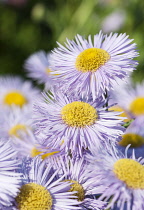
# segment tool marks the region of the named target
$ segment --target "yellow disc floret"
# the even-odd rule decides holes
[[[137,98],[133,101],[132,102],[130,105],[129,109],[131,113],[132,112],[134,115],[138,116],[139,115],[143,115],[144,113],[144,98],[143,97],[139,97]]]
[[[127,133],[123,135],[122,138],[123,139],[119,142],[119,146],[120,145],[124,147],[125,147],[130,144],[131,144],[131,147],[139,147],[143,145],[144,143],[144,138],[141,136],[137,134],[133,133]]]
[[[24,96],[20,93],[17,91],[13,92],[9,92],[9,93],[5,95],[4,99],[4,103],[7,105],[9,105],[9,106],[13,104],[21,107],[27,103],[27,101],[25,97],[26,96]]]
[[[20,124],[18,124],[16,125],[9,130],[9,135],[11,136],[15,136],[19,138],[20,138],[20,134],[18,133],[22,132],[26,132],[27,130],[27,129],[26,125]]]
[[[128,159],[124,158],[125,159],[120,159],[115,162],[113,170],[118,179],[124,182],[129,187],[135,189],[144,189],[144,166],[142,165],[138,162],[132,159]]]
[[[89,126],[93,124],[94,124],[98,117],[97,112],[95,108],[89,104],[84,102],[75,101],[75,102],[70,103],[64,106],[61,111],[62,118],[65,123],[70,126],[75,127],[80,127]]]
[[[88,49],[87,49],[83,51],[77,56],[75,64],[76,69],[83,72],[94,72],[100,67],[106,63],[110,58],[110,56],[108,52],[102,49],[98,48],[90,48]]]
[[[34,147],[31,152],[31,157],[35,157],[36,156],[42,154],[41,156],[42,159],[44,159],[57,153],[60,153],[58,151],[50,152],[51,153],[41,154],[43,153],[43,152],[39,150],[35,147]]]
[[[51,210],[52,208],[52,199],[51,195],[48,190],[44,187],[38,184],[34,183],[28,183],[30,184],[26,184],[21,187],[20,192],[16,198],[17,205],[19,210]]]
[[[77,200],[79,201],[83,201],[85,197],[85,193],[82,185],[77,182],[78,181],[70,180],[66,180],[64,181],[69,181],[71,184],[72,182],[71,187],[69,191],[71,192],[76,191],[78,192],[73,195],[77,196]]]

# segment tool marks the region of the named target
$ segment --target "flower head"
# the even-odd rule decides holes
[[[104,108],[105,101],[101,98],[99,98],[94,101],[89,101],[89,99],[85,99],[78,96],[69,97],[60,92],[56,92],[53,98],[49,99],[45,93],[44,96],[40,101],[35,104],[35,122],[37,134],[43,134],[43,139],[40,143],[45,146],[53,149],[59,146],[66,151],[70,151],[78,155],[82,156],[83,150],[90,149],[94,147],[97,149],[101,147],[105,144],[109,144],[109,140],[111,139],[111,144],[115,144],[115,141],[118,136],[123,133],[123,129],[120,125],[122,121],[122,118],[117,116],[120,113],[106,111],[106,107]]]
[[[7,139],[10,137],[15,137],[20,138],[21,132],[28,132],[28,130],[34,130],[34,128],[32,124],[32,110],[27,108],[27,106],[25,106],[21,108],[18,106],[12,106],[11,108],[7,107],[4,107],[4,108],[0,110],[1,120],[1,128],[0,132],[1,136],[2,136]]]
[[[43,51],[39,51],[39,52],[33,54],[26,60],[25,65],[25,69],[27,70],[29,77],[36,80],[40,83],[44,83],[47,89],[50,89],[54,86],[52,85],[56,85],[56,83],[53,79],[54,75],[50,74],[52,73],[52,71],[50,67],[50,61],[51,53],[47,54]]]
[[[140,83],[133,84],[132,80],[131,82],[130,80],[129,83],[122,88],[124,89],[118,89],[120,90],[113,91],[113,95],[115,99],[115,102],[124,110],[125,110],[130,117],[131,118],[135,118],[139,116],[144,115],[144,82]]]
[[[22,108],[22,107],[27,105],[32,106],[33,103],[36,97],[38,97],[39,93],[39,92],[37,89],[33,88],[31,82],[27,81],[24,82],[21,78],[17,77],[1,77],[0,80],[0,104],[3,106],[8,106],[10,107],[14,105]]]
[[[110,153],[100,152],[102,153],[97,155],[93,154],[89,159],[91,162],[91,166],[90,164],[92,176],[95,176],[95,179],[100,181],[101,185],[101,188],[105,190],[104,191],[100,197],[99,200],[109,201],[107,208],[115,209],[116,205],[120,210],[124,210],[124,207],[126,203],[127,209],[127,210],[136,209],[143,209],[144,207],[144,168],[143,163],[144,165],[144,159],[140,158],[136,159],[135,154],[133,151],[132,157],[128,158],[127,155],[127,148],[124,155],[121,153],[117,153],[110,151]]]
[[[10,139],[12,143],[13,148],[17,151],[18,157],[18,158],[22,159],[27,156],[32,158],[38,155],[39,157],[40,155],[42,159],[48,159],[48,162],[50,158],[52,162],[53,162],[57,161],[56,157],[63,155],[63,152],[59,150],[61,149],[59,148],[55,148],[55,151],[54,149],[46,148],[41,145],[39,145],[37,138],[32,131],[28,130],[26,131],[28,132],[21,132],[20,134],[20,138],[16,136]]]
[[[64,157],[59,159],[59,163],[57,166],[57,168],[61,168],[60,172],[59,173],[59,177],[63,177],[63,182],[67,181],[71,183],[70,193],[71,192],[76,191],[78,192],[75,194],[77,196],[77,200],[82,202],[79,205],[79,206],[81,210],[92,209],[103,209],[106,204],[106,203],[95,199],[92,195],[97,193],[101,193],[103,192],[99,191],[99,187],[95,190],[93,190],[93,179],[91,182],[91,178],[90,175],[87,170],[88,164],[84,157],[80,158],[81,159],[73,158],[71,159],[70,157],[66,156]]]
[[[33,210],[37,209],[44,210],[50,209],[48,210],[57,210],[66,209],[70,210],[75,209],[80,209],[76,206],[80,203],[75,199],[71,199],[73,198],[77,198],[73,195],[75,193],[71,192],[68,192],[70,188],[70,184],[67,182],[61,182],[62,178],[61,179],[57,178],[58,170],[53,169],[51,164],[47,164],[38,157],[35,157],[29,165],[29,170],[28,168],[27,173],[25,173],[23,178],[23,182],[20,188],[20,192],[19,193],[15,199],[15,203],[16,209],[22,209]],[[25,167],[27,166],[26,162],[25,164],[24,163]]]
[[[120,149],[123,153],[125,152],[125,148],[130,144],[130,147],[127,153],[128,157],[132,156],[133,148],[135,148],[136,154],[136,156],[139,156],[144,157],[144,129],[143,131],[144,123],[144,115],[137,117],[129,126],[125,131],[122,137],[121,141],[118,142],[118,149]]]
[[[67,40],[66,47],[65,47],[58,43],[59,47],[54,50],[51,57],[52,61],[51,63],[52,67],[58,75],[55,79],[60,78],[64,81],[63,89],[68,89],[69,92],[75,90],[81,93],[85,93],[88,95],[92,94],[93,99],[105,93],[105,91],[115,87],[114,86],[113,81],[127,77],[128,72],[132,72],[137,64],[137,61],[131,60],[139,55],[136,51],[136,44],[130,44],[133,40],[129,39],[125,34],[117,34],[103,35],[101,31],[100,33],[94,36],[94,41],[93,43],[90,35],[86,41],[82,36],[78,35],[75,38],[76,41],[72,40],[73,41]]]

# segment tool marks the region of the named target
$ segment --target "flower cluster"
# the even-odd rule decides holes
[[[74,40],[67,40],[64,46],[58,43],[58,47],[54,49],[48,54],[42,51],[33,54],[26,60],[24,66],[29,77],[44,85],[44,89],[41,94],[39,89],[34,87],[30,81],[24,81],[17,77],[0,77],[0,110],[1,116],[0,121],[1,125],[0,156],[0,209],[17,210],[104,210],[108,209],[117,210],[144,210],[144,133],[143,129],[144,123],[144,84],[133,84],[131,77],[131,73],[135,70],[138,63],[135,59],[138,55],[135,43],[125,34],[115,34],[105,35],[101,32],[95,35],[93,40],[90,35],[87,39],[79,35],[76,36]]]

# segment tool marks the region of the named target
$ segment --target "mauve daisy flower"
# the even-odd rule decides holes
[[[52,70],[50,68],[50,61],[51,53],[47,54],[43,51],[39,51],[39,52],[32,54],[26,61],[24,66],[28,73],[28,76],[35,80],[36,80],[40,83],[44,83],[47,89],[51,89],[51,88],[58,83],[53,80],[54,75],[51,74]]]
[[[45,93],[42,99],[37,102],[34,107],[35,114],[34,115],[34,123],[36,126],[36,131],[37,135],[43,134],[43,139],[39,142],[44,146],[54,149],[54,148],[59,146],[67,152],[67,151],[71,150],[71,152],[82,156],[83,149],[90,149],[94,147],[97,149],[104,146],[105,144],[109,144],[110,139],[112,145],[116,143],[116,138],[123,133],[124,128],[120,125],[123,118],[119,117],[117,112],[108,111],[103,107],[105,103],[102,98],[98,98],[94,101],[89,101],[89,99],[77,97],[78,96],[69,97],[60,92],[55,92],[54,97],[49,98]]]
[[[1,127],[0,131],[0,135],[7,139],[10,137],[16,137],[20,138],[20,134],[22,131],[27,133],[29,129],[30,130],[34,130],[34,126],[32,124],[32,110],[27,108],[27,106],[25,106],[21,108],[18,106],[12,106],[11,108],[7,107],[3,107],[0,111],[1,118],[0,121]]]
[[[120,112],[121,112],[120,116],[126,118],[123,120],[126,124],[127,123],[131,120],[131,118],[128,113],[124,108],[123,105],[121,108],[121,95],[123,95],[123,97],[125,93],[125,89],[129,87],[130,89],[131,87],[131,80],[129,76],[128,78],[124,78],[126,79],[120,81],[118,85],[115,85],[114,89],[109,91],[107,94],[108,96],[108,105],[110,106],[109,110]]]
[[[13,105],[21,107],[28,105],[31,107],[35,99],[39,96],[39,92],[37,88],[32,87],[32,83],[28,81],[23,81],[21,78],[17,77],[0,77],[0,104],[3,106],[11,106]]]
[[[110,202],[109,203],[107,207],[107,208],[114,209],[124,210],[126,206],[127,208],[125,209],[130,210],[137,210],[144,209],[144,159],[140,158],[136,159],[134,151],[131,158],[127,157],[127,148],[124,155],[121,153],[116,153],[111,151],[110,153],[102,152],[98,154],[94,154],[90,157],[89,155],[89,160],[91,163],[91,165],[89,165],[89,170],[91,167],[91,177],[95,177],[95,181],[100,180],[102,190],[105,190],[99,198],[99,200],[106,201]],[[97,187],[97,184],[94,186]]]
[[[12,148],[9,141],[5,143],[5,142],[0,141],[0,205],[8,206],[12,205],[12,202],[19,191],[20,181],[20,173],[16,173],[15,170],[19,168],[18,163],[16,159],[16,153]]]
[[[131,156],[132,154],[133,148],[135,148],[136,154],[137,155],[143,157],[144,157],[144,125],[144,115],[137,117],[129,126],[126,130],[122,136],[122,140],[119,142],[118,143],[118,149],[120,149],[123,153],[125,152],[125,148],[130,144],[130,147],[127,153],[128,156]]]
[[[69,91],[73,91],[73,89],[81,93],[92,94],[93,99],[102,94],[107,90],[111,89],[115,83],[113,85],[113,81],[124,78],[131,72],[136,68],[137,62],[132,59],[138,56],[136,49],[136,43],[131,44],[132,40],[127,38],[126,34],[122,34],[118,35],[117,33],[112,34],[112,33],[108,36],[101,33],[94,35],[94,39],[93,43],[90,35],[87,40],[82,37],[83,36],[77,35],[74,40],[71,41],[67,39],[67,43],[65,43],[65,47],[58,43],[59,47],[53,50],[52,57],[51,68],[55,70],[56,74],[58,74],[57,78],[61,78],[64,82],[64,89],[68,89]]]
[[[77,193],[75,195],[77,196],[77,200],[82,202],[79,205],[79,206],[81,210],[92,209],[98,210],[103,209],[106,205],[106,203],[95,199],[93,198],[93,194],[99,194],[103,192],[99,190],[99,187],[96,188],[98,189],[93,189],[93,179],[91,182],[90,175],[86,170],[88,165],[88,164],[84,157],[83,157],[80,159],[74,158],[72,159],[67,156],[64,157],[59,159],[59,163],[56,167],[61,168],[59,175],[59,177],[62,177],[63,175],[63,181],[69,181],[71,184],[71,189],[68,191],[74,192],[72,191],[77,191]],[[95,182],[97,182],[96,179]]]
[[[144,82],[140,83],[133,84],[133,83],[131,80],[123,89],[114,91],[113,94],[115,98],[115,99],[119,106],[127,112],[130,117],[131,118],[135,118],[141,115],[144,115]]]
[[[27,167],[26,162],[24,165],[28,168],[29,166],[30,170],[26,169],[23,179],[23,182],[20,188],[20,192],[19,193],[15,199],[15,203],[16,209],[21,210],[25,210],[23,209],[30,210],[63,210],[65,209],[70,210],[74,209],[76,210],[81,209],[77,206],[79,203],[75,198],[77,197],[73,194],[77,192],[68,192],[70,188],[70,183],[66,182],[62,182],[63,177],[59,178],[57,178],[58,170],[53,169],[51,164],[47,164],[38,157],[34,158],[30,165]]]
[[[19,130],[19,136],[13,136],[11,139],[10,137],[11,143],[15,151],[17,151],[17,155],[19,159],[23,159],[23,158],[28,156],[29,157],[33,157],[37,155],[38,155],[38,151],[37,147],[38,143],[35,136],[34,135],[32,131],[28,130],[26,132],[21,130],[20,132]]]
[[[12,138],[11,139],[12,144],[13,148],[17,151],[17,157],[21,159],[25,157],[34,157],[38,155],[41,156],[42,159],[48,159],[48,162],[50,158],[52,162],[58,161],[56,159],[56,158],[63,154],[60,150],[60,148],[53,150],[49,148],[45,148],[38,144],[38,141],[36,137],[33,132],[29,130],[29,132],[27,129],[27,132],[22,132],[21,130],[20,137],[21,138],[16,137],[16,136]]]

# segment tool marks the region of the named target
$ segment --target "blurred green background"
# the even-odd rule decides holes
[[[133,75],[135,80],[142,80],[144,77],[144,0],[52,0],[0,0],[0,74],[16,74],[26,76],[23,67],[25,59],[34,52],[41,50],[49,51],[56,47],[56,41],[63,43],[66,38],[73,39],[76,34],[78,33],[86,37],[90,34],[94,35],[102,29],[104,33],[110,33],[111,31],[121,33],[125,32],[137,43],[140,54],[138,58],[139,64],[137,70]]]

